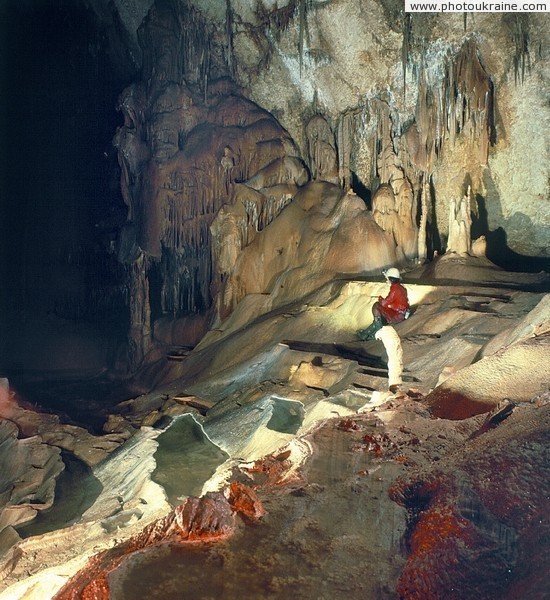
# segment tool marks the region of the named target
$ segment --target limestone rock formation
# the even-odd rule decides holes
[[[21,431],[40,436],[41,443],[55,458],[59,447],[89,458],[96,489],[93,503],[78,517],[36,537],[29,522],[26,539],[6,539],[0,597],[44,599],[93,589],[99,594],[142,576],[134,569],[156,559],[146,540],[163,544],[176,532],[179,512],[191,514],[201,503],[184,490],[199,489],[205,503],[228,505],[218,492],[227,488],[227,499],[250,518],[262,517],[262,525],[237,531],[223,546],[227,561],[238,563],[254,538],[259,586],[276,578],[268,553],[276,563],[290,557],[291,569],[280,581],[281,595],[308,568],[307,593],[314,595],[327,580],[340,587],[344,573],[351,595],[364,593],[366,567],[370,591],[389,598],[399,590],[412,596],[435,590],[444,595],[455,580],[465,589],[483,579],[484,589],[507,590],[522,585],[520,576],[502,576],[497,557],[504,551],[514,569],[541,531],[520,520],[520,511],[488,517],[502,482],[489,487],[484,478],[497,456],[512,461],[502,472],[521,473],[524,447],[530,449],[528,485],[519,492],[515,482],[506,498],[507,507],[536,495],[532,515],[538,514],[541,497],[532,488],[543,470],[539,444],[523,443],[543,436],[547,404],[545,360],[548,334],[548,295],[540,291],[541,275],[506,274],[481,258],[448,254],[434,264],[407,273],[404,280],[414,312],[411,318],[393,327],[402,344],[401,386],[388,392],[389,378],[396,375],[381,341],[364,343],[354,339],[354,332],[369,323],[372,305],[388,284],[333,275],[323,286],[280,307],[272,296],[248,294],[225,321],[177,362],[158,354],[157,364],[136,376],[135,386],[151,390],[113,408],[103,436],[92,436],[52,418],[8,404],[1,415],[18,423]],[[326,217],[316,222],[315,211],[331,214],[345,195],[327,196],[327,210],[305,194],[299,202],[314,224],[326,225]],[[339,559],[326,562],[318,547],[319,539],[329,539]],[[56,470],[44,478],[43,489],[55,490],[54,507],[57,501]],[[474,516],[460,508],[478,494],[481,499]],[[372,560],[355,572],[357,552],[372,553]],[[224,585],[233,590],[242,585],[237,568]],[[206,468],[206,445],[216,448],[216,462]],[[468,283],[448,282],[447,269],[468,278]],[[162,460],[163,445],[175,442],[169,463]],[[265,505],[266,514],[242,484],[251,487]],[[293,555],[297,533],[304,543],[298,550],[305,562]],[[525,573],[525,585],[537,586],[531,567]],[[492,554],[478,554],[492,540],[497,549]],[[282,530],[286,546],[268,533]],[[406,519],[420,507],[425,519]],[[156,569],[156,576],[170,579],[169,569]],[[214,513],[206,521],[226,528]],[[453,569],[468,569],[469,578],[453,573]],[[497,454],[485,451],[493,443],[500,445]],[[510,443],[518,451],[508,455],[503,448]],[[182,480],[183,487],[158,483]],[[194,566],[186,563],[185,571],[191,578]],[[312,575],[310,559],[320,565]],[[510,532],[496,540],[494,531]],[[343,532],[347,541],[342,547],[338,542]],[[215,552],[212,545],[196,551]],[[303,528],[304,514],[311,526]],[[467,541],[467,552],[457,551]],[[448,563],[442,571],[440,557]],[[133,550],[140,548],[139,562]]]
[[[223,296],[225,304],[221,314],[226,316],[242,298],[251,293],[271,293],[274,303],[281,304],[297,298],[309,292],[330,279],[337,273],[377,273],[385,266],[396,263],[395,241],[378,226],[362,200],[351,191],[344,195],[339,187],[324,182],[313,182],[299,190],[291,204],[243,250],[236,261],[234,270],[228,278]]]
[[[475,227],[485,239],[485,252],[477,246],[476,255],[498,253],[491,231],[473,205],[478,199],[488,208],[488,179],[497,162],[489,160],[499,149],[494,110],[496,72],[504,67],[495,60],[487,22],[483,21],[480,36],[452,30],[453,43],[440,44],[436,31],[425,31],[423,18],[411,19],[403,29],[402,54],[384,56],[376,81],[399,66],[403,73],[388,93],[375,91],[371,83],[355,75],[359,95],[352,103],[343,89],[332,99],[316,92],[309,107],[304,98],[292,99],[294,84],[277,96],[253,69],[246,75],[242,68],[266,49],[261,61],[272,80],[280,74],[281,60],[293,35],[300,33],[300,77],[309,84],[316,76],[333,90],[322,74],[341,67],[340,42],[326,31],[331,7],[303,7],[298,23],[292,6],[249,16],[252,27],[280,25],[277,38],[245,37],[235,27],[233,6],[219,11],[189,3],[174,4],[154,3],[139,31],[144,60],[143,78],[122,92],[119,106],[125,118],[115,137],[121,168],[121,189],[128,208],[128,223],[119,258],[128,264],[129,287],[144,289],[133,295],[129,361],[135,368],[151,348],[149,320],[201,315],[203,331],[225,319],[248,292],[276,294],[297,297],[292,283],[276,282],[300,271],[290,247],[276,246],[278,255],[252,266],[249,255],[270,242],[255,241],[309,181],[328,182],[347,192],[355,185],[378,226],[392,239],[396,249],[372,250],[375,259],[349,259],[356,254],[365,226],[343,224],[329,252],[316,252],[317,274],[310,283],[325,281],[323,254],[330,270],[371,272],[384,263],[420,261],[442,252],[472,253],[471,227]],[[305,24],[327,63],[303,62]],[[341,8],[343,20],[351,14],[359,29],[365,26],[351,1]],[[469,207],[451,206],[466,188]],[[284,229],[287,241],[297,234],[286,230],[287,218],[281,217],[285,225],[271,226],[271,231]],[[387,15],[367,24],[375,30],[384,25]],[[327,215],[327,224],[315,227],[335,228],[335,215]],[[419,56],[419,69],[409,69],[412,55]],[[138,267],[136,251],[144,254],[143,264]],[[308,193],[326,193],[310,187]]]
[[[160,590],[171,589],[222,598],[305,597],[405,599],[486,596],[490,598],[543,597],[548,569],[547,483],[549,298],[547,273],[508,272],[491,261],[503,250],[547,256],[547,164],[541,127],[548,119],[545,20],[507,14],[406,15],[392,3],[369,0],[240,4],[214,1],[116,0],[112,5],[134,28],[125,30],[139,51],[140,74],[118,97],[123,121],[114,134],[124,221],[108,244],[123,274],[116,291],[128,345],[113,352],[114,370],[101,372],[103,387],[89,391],[90,376],[60,378],[50,397],[64,390],[68,405],[109,389],[123,375],[122,396],[96,410],[101,434],[27,403],[0,380],[0,600],[138,596],[150,572]],[[355,333],[369,323],[373,302],[388,289],[379,272],[390,265],[402,268],[414,315],[364,344]],[[83,299],[67,300],[65,313],[84,314],[96,296]],[[73,368],[86,365],[85,345],[74,344]],[[66,479],[74,460],[82,469],[68,495]],[[98,15],[105,15],[104,3],[90,0]]]
[[[514,395],[514,401],[528,401],[545,390],[545,383],[541,384],[541,380],[546,381],[550,376],[550,367],[545,357],[548,353],[548,338],[543,327],[539,334],[536,328],[531,332],[509,343],[450,377],[428,395],[427,402],[436,417],[451,419],[461,419],[481,413],[485,413],[499,405],[508,395],[510,388],[517,390]],[[547,298],[543,298],[540,306],[535,307],[526,321],[532,324],[535,320],[535,315],[545,312]]]

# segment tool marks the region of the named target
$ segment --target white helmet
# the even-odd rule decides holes
[[[396,268],[390,268],[388,269],[383,271],[384,276],[387,278],[391,278],[399,280],[401,280],[401,275],[398,269]]]

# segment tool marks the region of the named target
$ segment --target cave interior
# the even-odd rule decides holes
[[[407,340],[405,374],[411,415],[427,397],[432,417],[443,419],[441,439],[470,444],[488,412],[501,407],[490,392],[477,398],[466,383],[484,357],[522,343],[515,365],[538,373],[520,395],[514,376],[499,397],[545,410],[548,400],[548,360],[532,365],[548,336],[549,199],[548,154],[548,13],[408,14],[393,0],[255,2],[172,0],[8,0],[0,7],[4,130],[2,151],[0,369],[4,392],[22,408],[48,415],[91,436],[123,435],[100,457],[86,460],[64,442],[57,445],[26,417],[0,415],[19,429],[5,434],[11,445],[36,434],[42,444],[61,449],[60,467],[35,494],[48,509],[38,518],[12,510],[40,502],[12,494],[1,501],[19,541],[0,532],[4,585],[19,581],[17,543],[83,521],[107,485],[95,471],[109,453],[142,428],[163,429],[156,452],[147,446],[148,479],[173,491],[168,503],[177,512],[175,497],[201,497],[200,488],[228,461],[251,447],[227,440],[227,431],[245,432],[259,411],[266,411],[260,426],[279,441],[265,446],[267,456],[307,429],[310,393],[336,398],[347,385],[375,396],[388,366],[384,352],[358,344],[354,331],[369,324],[371,300],[341,317],[323,313],[344,304],[360,289],[371,299],[383,292],[382,269],[399,267],[417,311],[398,332]],[[392,470],[384,471],[386,502],[407,514],[388,536],[402,539],[402,563],[387,562],[365,597],[354,586],[348,597],[438,598],[452,587],[443,574],[431,585],[425,582],[438,550],[471,569],[471,585],[454,574],[466,598],[480,590],[489,598],[543,597],[545,587],[533,566],[517,566],[544,535],[532,525],[548,506],[544,488],[534,500],[528,523],[495,508],[491,490],[479,483],[467,491],[473,467],[463,459],[464,480],[451,481],[452,465],[442,474],[396,481]],[[140,579],[131,560],[108,585],[105,573],[119,567],[122,557],[150,544],[155,534],[146,529],[60,587],[55,598],[73,597],[70,590],[102,589],[103,597],[132,598],[129,581]],[[353,408],[351,418],[334,426],[334,439],[317,430],[315,442],[333,452],[342,451],[341,435],[362,435],[355,445],[406,466],[415,460],[395,452]],[[504,453],[528,443],[534,466],[529,485],[545,479],[535,445],[547,438],[548,411],[533,430],[519,420],[494,443]],[[271,389],[269,403],[259,393],[266,380],[275,386],[289,360],[282,348],[305,357],[290,369],[288,398]],[[474,570],[473,548],[485,547],[492,571],[484,588]],[[213,579],[209,593],[230,599],[242,582],[232,575],[224,589]],[[247,532],[224,559],[234,568],[246,545],[258,542]],[[317,310],[326,315],[293,330],[280,323]],[[177,420],[159,401],[184,404],[195,420]],[[482,440],[478,467],[492,472],[502,456],[489,457]],[[156,560],[177,567],[179,558],[162,554],[148,559],[153,580]],[[474,533],[464,524],[465,504],[475,504]],[[482,313],[503,316],[498,325],[468,320]],[[202,558],[189,556],[189,577],[199,577]],[[102,527],[111,536],[126,525],[121,516]],[[257,552],[264,560],[276,538],[271,531]],[[424,344],[446,338],[445,348],[425,355]],[[310,469],[315,473],[331,462],[322,450]],[[290,588],[270,582],[269,597],[283,597]],[[318,580],[305,584],[302,598],[316,597]],[[503,577],[498,562],[517,567],[517,577]],[[78,480],[84,492],[60,510]],[[497,551],[487,549],[497,535],[511,538]],[[447,547],[441,539],[454,537],[470,551]],[[290,495],[271,509],[282,520]],[[338,466],[366,474],[369,469],[356,463]],[[446,503],[459,502],[462,512],[451,514]],[[188,472],[181,490],[171,479]],[[409,431],[410,421],[398,421],[397,432]],[[251,598],[265,592],[249,581]],[[348,532],[369,519],[360,513]],[[352,510],[335,492],[339,510]],[[209,563],[224,560],[207,548]],[[429,538],[429,518],[440,539]],[[234,513],[243,501],[229,498]],[[318,521],[327,518],[313,502]]]

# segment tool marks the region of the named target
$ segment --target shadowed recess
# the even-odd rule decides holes
[[[61,452],[62,458],[66,468],[60,475],[56,483],[55,496],[55,503],[51,509],[39,512],[36,518],[29,524],[18,529],[19,535],[24,538],[45,534],[71,525],[78,522],[87,509],[92,506],[104,488],[87,465],[72,454],[67,452]]]

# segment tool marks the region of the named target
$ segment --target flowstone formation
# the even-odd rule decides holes
[[[542,589],[547,531],[544,510],[547,494],[547,466],[549,305],[546,277],[504,272],[483,258],[451,253],[405,274],[404,282],[413,308],[412,317],[394,327],[404,350],[400,384],[387,391],[395,369],[381,341],[354,341],[353,333],[370,322],[373,302],[387,291],[387,283],[348,276],[334,277],[311,293],[281,307],[266,294],[248,294],[225,321],[178,362],[164,355],[133,380],[144,392],[109,408],[101,436],[67,424],[57,417],[23,409],[15,393],[2,404],[4,443],[16,461],[5,470],[0,595],[2,599],[48,600],[55,597],[135,598],[146,585],[161,599],[181,597],[182,589],[208,595],[287,598],[298,585],[303,598],[316,598],[321,590],[330,596],[393,598],[397,592],[407,599],[447,597],[457,586],[465,597],[482,588],[490,599],[525,597]],[[62,477],[71,466],[70,453],[90,468],[68,488]],[[356,202],[341,192],[327,199]]]
[[[122,195],[127,206],[127,223],[120,235],[118,257],[127,266],[130,318],[129,365],[136,367],[152,346],[152,321],[166,315],[173,317],[202,315],[203,319],[183,343],[194,345],[205,332],[211,318],[210,309],[241,249],[250,243],[256,234],[269,224],[290,201],[298,188],[309,180],[309,173],[294,142],[272,115],[241,95],[234,83],[222,76],[228,71],[225,61],[213,59],[213,32],[202,15],[186,4],[160,4],[154,6],[140,28],[140,40],[144,56],[143,79],[127,88],[120,96],[119,106],[125,122],[117,131],[114,140],[119,156]],[[215,83],[210,80],[216,73],[219,77]]]
[[[150,332],[143,326],[151,322],[151,310],[155,315],[207,312],[211,305],[212,293],[217,291],[232,261],[231,256],[250,242],[255,233],[267,225],[288,202],[297,186],[308,181],[308,173],[287,133],[268,113],[240,96],[225,93],[218,96],[214,85],[210,89],[207,103],[183,84],[168,82],[148,92],[133,87],[123,94],[120,105],[125,115],[125,125],[120,128],[115,139],[122,165],[121,187],[128,206],[128,224],[123,232],[118,258],[129,265],[131,326],[139,362],[150,347]],[[234,215],[217,228],[212,224],[223,208],[235,205],[241,210],[239,216]],[[148,147],[143,140],[147,138],[151,141]]]
[[[301,107],[302,125],[295,137],[304,144],[302,150],[280,122],[294,123],[284,111],[281,121],[246,97],[258,91],[252,79],[245,84],[236,56],[246,61],[240,32],[236,31],[234,10],[228,3],[223,33],[211,12],[187,3],[155,3],[138,31],[143,53],[143,78],[122,92],[119,105],[125,119],[115,136],[121,170],[121,191],[128,208],[127,223],[120,236],[118,258],[127,268],[130,316],[129,365],[135,369],[157,341],[193,347],[209,328],[222,322],[249,292],[277,295],[279,305],[315,288],[338,272],[371,274],[385,266],[422,261],[443,250],[469,254],[472,250],[470,235],[477,204],[469,201],[461,220],[468,222],[468,231],[457,233],[454,228],[457,198],[482,194],[490,149],[496,142],[493,111],[494,95],[492,77],[484,66],[477,37],[465,35],[456,49],[438,53],[436,70],[425,55],[414,73],[418,88],[406,90],[408,54],[402,56],[404,96],[410,98],[404,106],[391,94],[377,92],[335,115],[320,95],[315,96],[310,108]],[[280,10],[254,16],[258,28],[251,39],[258,43],[263,21],[268,32],[278,23],[281,37],[293,28],[295,4]],[[301,28],[310,10],[300,4]],[[454,192],[450,198],[444,197],[450,189],[443,179],[451,179]],[[402,43],[414,43],[413,27]],[[271,47],[264,66],[272,69]]]

